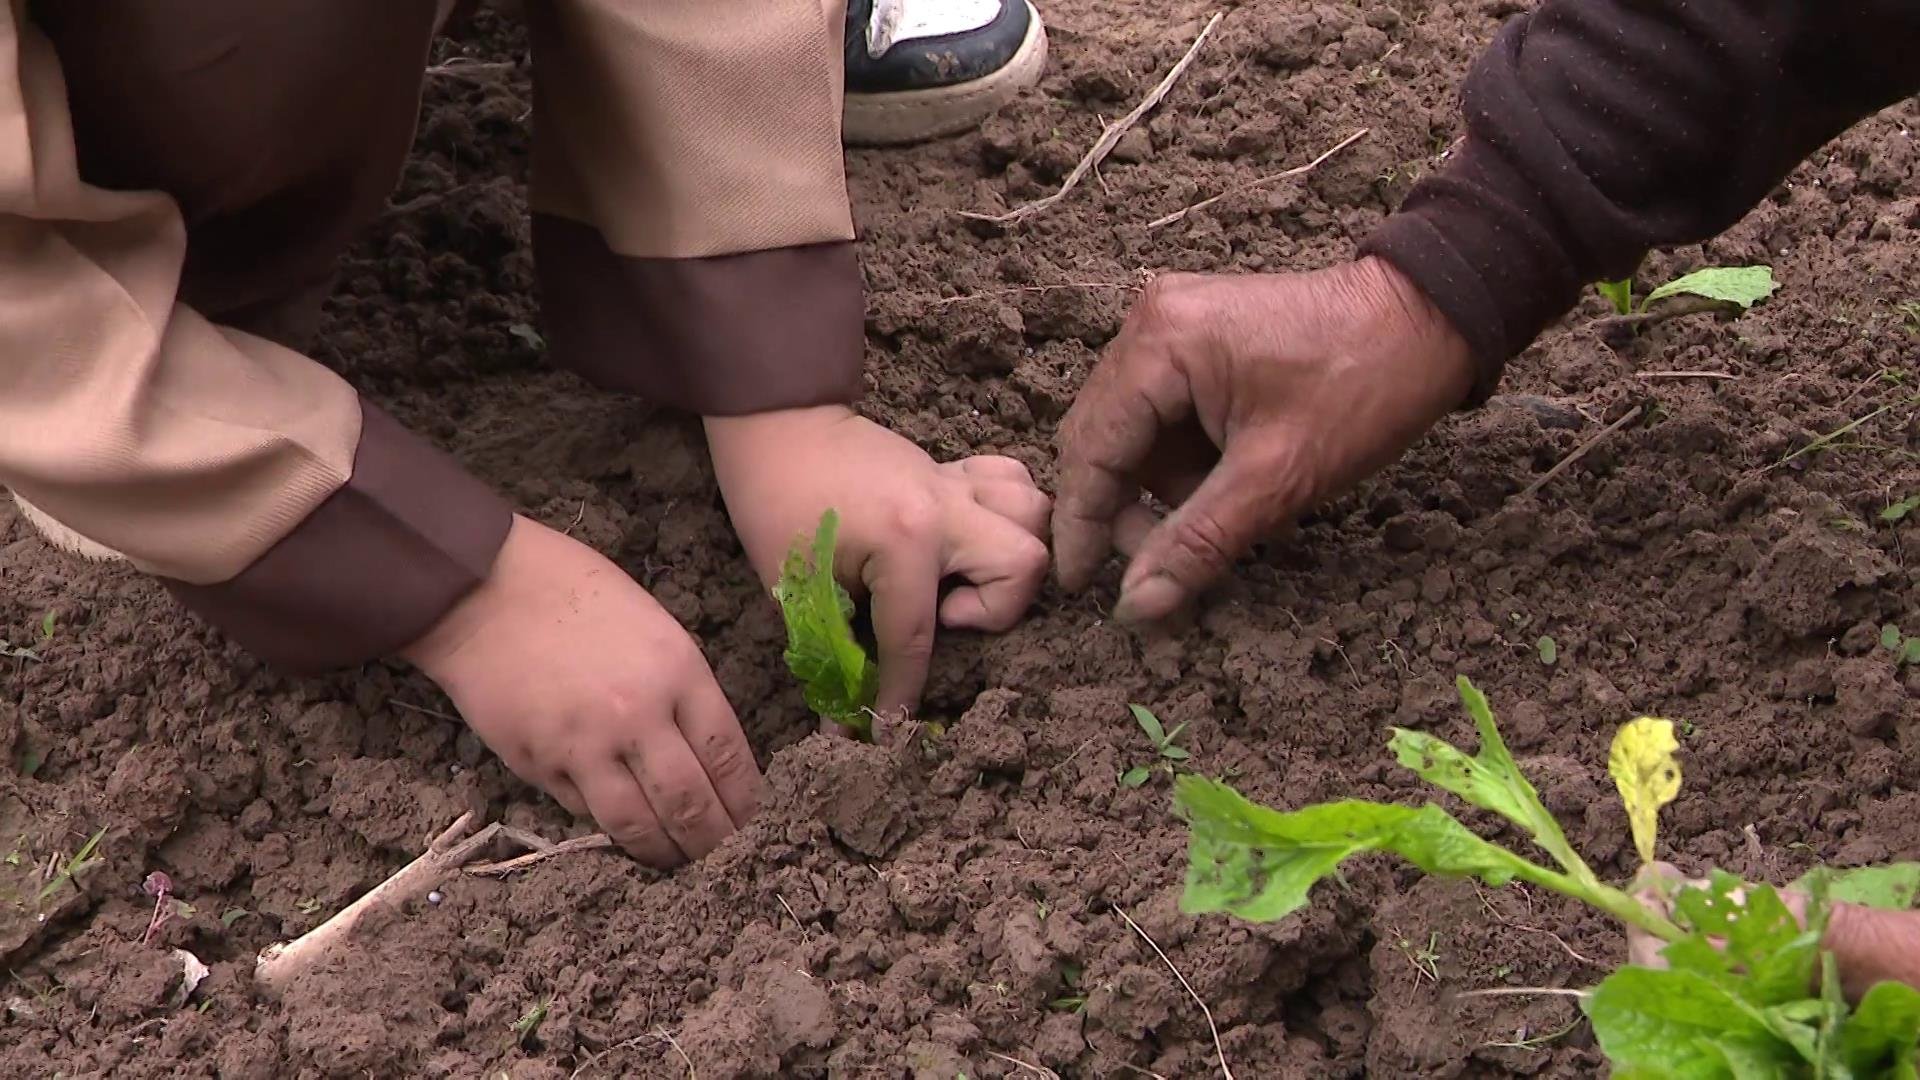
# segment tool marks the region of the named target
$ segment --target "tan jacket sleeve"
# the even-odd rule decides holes
[[[862,392],[863,298],[840,137],[845,0],[558,0],[528,5],[535,54],[534,234],[542,303],[555,359],[598,382],[711,416],[853,400]]]
[[[260,338],[213,324],[175,300],[187,241],[174,201],[160,193],[107,191],[81,181],[60,64],[52,48],[22,15],[22,0],[0,5],[0,483],[79,534],[124,554],[257,653],[300,668],[363,660],[408,642],[485,573],[509,519],[503,507],[452,463],[361,402],[353,389],[319,363]]]

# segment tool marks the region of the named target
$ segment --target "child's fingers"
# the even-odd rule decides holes
[[[1014,522],[1031,534],[1043,539],[1047,536],[1052,504],[1048,496],[1030,483],[1007,480],[980,480],[973,483],[973,499],[976,504]]]
[[[666,835],[635,775],[617,759],[609,758],[606,762],[589,769],[583,768],[574,774],[574,781],[593,819],[614,841],[640,861],[658,868],[670,868],[686,861],[686,857]]]
[[[701,764],[734,827],[744,826],[758,811],[764,788],[764,782],[751,748],[725,695],[715,683],[708,679],[687,693],[676,709],[675,722]]]
[[[936,626],[936,604],[940,581],[939,536],[903,536],[890,548],[876,553],[863,567],[862,577],[870,593],[879,667],[876,707],[881,712],[911,711],[918,703],[930,665]]]
[[[690,859],[699,859],[712,851],[734,831],[733,821],[693,748],[676,734],[656,739],[637,752],[629,752],[624,759],[626,768],[642,788],[655,820],[673,844]]]
[[[1037,597],[1044,581],[1049,561],[1046,545],[1021,525],[1000,514],[977,506],[969,506],[960,511],[955,548],[947,563],[947,572],[963,577],[969,584],[953,590],[940,606],[941,621],[945,626],[995,632],[1005,631],[1017,622]]]

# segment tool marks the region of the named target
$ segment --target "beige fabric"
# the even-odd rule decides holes
[[[693,258],[853,239],[840,134],[845,0],[555,0],[527,4],[536,64],[534,209],[596,227],[616,254],[650,258]]]
[[[23,0],[10,0],[0,11],[0,483],[98,546],[124,551],[140,567],[190,583],[228,580],[252,563],[347,480],[361,426],[357,396],[341,379],[306,357],[238,331],[217,327],[175,301],[186,244],[185,229],[173,201],[155,193],[108,192],[80,181],[60,68],[51,46],[25,21]]]

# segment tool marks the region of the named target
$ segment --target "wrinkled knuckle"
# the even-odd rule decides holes
[[[1196,284],[1200,278],[1182,273],[1156,276],[1145,288],[1137,309],[1140,318],[1149,326],[1174,331],[1201,325],[1206,317],[1206,301]]]
[[[1232,549],[1230,534],[1224,525],[1212,515],[1204,512],[1194,512],[1183,518],[1173,538],[1177,554],[1196,569],[1209,573],[1220,573],[1229,569],[1237,556]]]
[[[715,781],[722,783],[741,779],[751,775],[756,767],[751,753],[738,739],[717,735],[708,738],[703,749],[703,760],[710,775]]]
[[[687,836],[699,830],[705,819],[705,802],[691,787],[678,786],[665,792],[662,798],[661,815],[670,833],[680,836]]]

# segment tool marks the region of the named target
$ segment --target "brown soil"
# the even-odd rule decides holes
[[[1920,834],[1919,682],[1876,646],[1883,622],[1920,632],[1920,589],[1886,505],[1920,488],[1912,378],[1920,340],[1894,307],[1920,294],[1920,107],[1904,105],[1829,147],[1725,238],[1652,261],[1657,279],[1704,262],[1771,262],[1784,291],[1744,319],[1685,318],[1612,342],[1581,327],[1604,311],[1595,299],[1514,366],[1504,397],[1445,424],[1396,468],[1317,514],[1299,539],[1249,565],[1181,639],[1136,638],[1101,617],[1112,594],[1044,598],[1033,618],[1003,638],[945,637],[925,715],[951,725],[944,738],[891,750],[815,736],[778,660],[780,623],[732,539],[696,435],[683,421],[595,393],[541,366],[522,196],[528,86],[519,32],[487,20],[445,49],[516,66],[432,78],[415,156],[395,203],[441,196],[383,221],[346,263],[323,354],[532,512],[614,555],[702,638],[778,789],[764,816],[699,867],[661,877],[606,851],[579,855],[505,881],[466,879],[271,1005],[247,986],[255,950],[311,927],[397,867],[468,806],[556,835],[585,830],[509,775],[459,726],[403,706],[446,707],[428,683],[394,666],[300,682],[260,669],[127,570],[66,561],[0,509],[0,633],[19,642],[58,613],[43,660],[0,665],[0,813],[6,966],[0,1072],[10,1076],[689,1076],[1012,1076],[1014,1058],[1073,1077],[1217,1075],[1205,1022],[1182,988],[1113,910],[1136,917],[1208,1001],[1240,1077],[1594,1075],[1600,1058],[1564,999],[1453,999],[1468,987],[1589,984],[1623,953],[1613,928],[1541,895],[1425,881],[1386,861],[1363,862],[1307,912],[1271,927],[1177,913],[1184,844],[1162,774],[1132,791],[1115,778],[1149,754],[1124,707],[1141,701],[1186,728],[1194,766],[1280,805],[1338,796],[1418,798],[1381,752],[1389,723],[1469,736],[1449,690],[1456,671],[1490,689],[1514,743],[1596,867],[1623,876],[1632,861],[1599,765],[1612,727],[1640,710],[1686,719],[1687,788],[1667,818],[1677,861],[1782,877],[1820,859],[1852,864],[1912,853]],[[1186,48],[1210,8],[1119,0],[1054,0],[1055,62],[1042,90],[974,134],[922,148],[851,157],[870,285],[870,410],[940,454],[1010,452],[1048,476],[1054,421],[1123,314],[1140,268],[1278,270],[1338,260],[1455,138],[1454,81],[1512,3],[1456,0],[1242,5],[1124,154],[1057,207],[1007,231],[957,218],[1043,195]],[[1157,232],[1147,220],[1312,157],[1362,125],[1374,133],[1309,178],[1238,196]],[[39,868],[105,826],[99,861],[31,910]],[[193,909],[146,946],[143,876],[158,868]],[[1531,501],[1518,491],[1634,404],[1647,411]],[[214,968],[192,1005],[176,1009],[166,945],[190,948]],[[1773,466],[1816,436],[1885,407],[1834,449]],[[1725,370],[1732,380],[1640,379],[1638,371]],[[542,1002],[546,1019],[522,1039],[512,1025]]]

